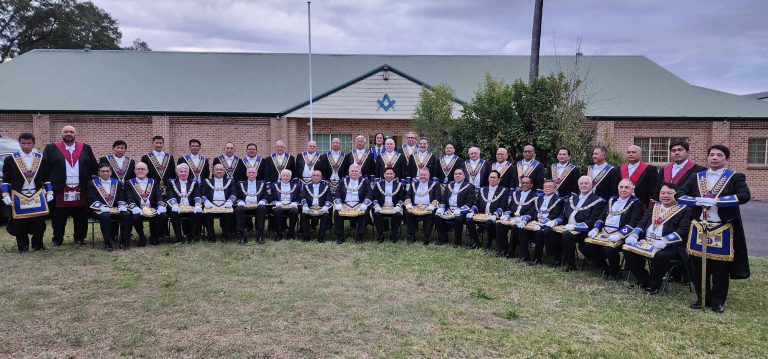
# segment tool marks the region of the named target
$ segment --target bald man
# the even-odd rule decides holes
[[[532,189],[539,191],[542,190],[545,177],[545,166],[537,161],[535,158],[535,148],[531,145],[525,145],[523,151],[523,159],[517,162],[516,167],[518,186],[522,177],[528,177],[531,181],[532,185]]]
[[[245,172],[246,168],[239,156],[235,155],[235,148],[233,142],[227,142],[224,146],[224,153],[214,158],[212,165],[222,164],[224,168],[226,178],[233,179],[239,181],[245,177]]]
[[[477,189],[488,185],[488,180],[487,180],[490,170],[490,163],[481,158],[481,150],[477,147],[471,147],[468,151],[468,155],[469,159],[464,162],[463,167],[466,173],[466,180]]]
[[[508,150],[502,147],[497,149],[496,154],[496,161],[492,163],[490,169],[499,172],[500,176],[499,185],[504,187],[513,189],[517,188],[519,184],[516,167],[510,162],[508,160]]]
[[[296,177],[300,179],[305,185],[311,183],[314,170],[323,171],[320,160],[320,155],[317,151],[317,145],[316,141],[307,141],[307,150],[301,153],[296,156],[296,168],[297,170]]]
[[[62,140],[46,146],[43,152],[43,158],[47,160],[48,168],[48,179],[51,183],[54,193],[54,206],[51,212],[53,232],[53,237],[52,241],[54,246],[60,246],[63,242],[67,218],[72,215],[74,226],[74,241],[78,244],[84,244],[87,233],[87,217],[89,213],[89,205],[87,199],[86,186],[89,181],[97,176],[98,163],[90,146],[76,140],[77,130],[72,126],[64,126],[61,132]]]
[[[633,145],[629,145],[626,152],[627,162],[620,166],[621,179],[628,179],[633,183],[634,187],[633,195],[647,207],[653,194],[657,187],[658,171],[656,167],[647,162],[641,161],[643,152],[639,146]]]
[[[357,164],[360,168],[360,174],[367,179],[376,175],[376,165],[373,154],[371,153],[370,149],[366,148],[368,142],[364,136],[357,136],[355,139],[355,146],[350,152],[346,154],[344,165],[345,168],[349,169],[353,164]]]
[[[265,179],[268,183],[272,183],[278,180],[282,171],[287,169],[292,173],[296,173],[296,163],[294,156],[286,153],[287,147],[286,142],[279,140],[275,142],[274,148],[275,152],[268,158],[264,158],[266,162],[261,165],[265,167]]]
[[[146,237],[144,231],[144,219],[142,215],[144,208],[151,208],[156,210],[158,214],[150,220],[150,242],[153,246],[159,244],[158,237],[163,236],[166,230],[168,217],[166,205],[160,195],[160,189],[159,182],[149,177],[147,163],[140,162],[135,165],[135,177],[126,182],[125,187],[125,201],[127,205],[127,210],[131,212],[131,222],[139,237],[139,247],[146,246]]]

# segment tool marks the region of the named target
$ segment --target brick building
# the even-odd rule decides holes
[[[305,54],[262,54],[36,50],[0,65],[0,134],[13,137],[26,130],[36,134],[40,146],[58,139],[61,128],[66,124],[77,126],[80,139],[93,145],[98,156],[110,152],[114,139],[127,140],[130,155],[137,157],[149,150],[152,135],[164,135],[169,152],[175,155],[186,153],[189,138],[199,138],[203,143],[203,155],[212,156],[221,153],[224,142],[233,142],[241,155],[247,143],[256,142],[262,155],[271,153],[271,144],[280,139],[287,141],[291,153],[301,152],[309,134],[307,58]],[[540,73],[577,71],[588,80],[587,92],[589,125],[597,127],[597,139],[610,138],[618,151],[635,142],[645,149],[646,160],[658,164],[669,161],[668,142],[675,138],[688,138],[695,162],[704,162],[706,147],[719,142],[732,148],[731,167],[746,174],[755,199],[768,199],[768,103],[690,85],[643,56],[545,56],[541,58]],[[454,115],[460,116],[463,101],[469,101],[487,73],[508,82],[527,77],[529,58],[525,56],[439,56],[313,55],[314,133],[321,149],[328,147],[331,137],[341,137],[348,149],[354,135],[372,136],[379,131],[398,140],[411,126],[411,119],[422,88],[445,83],[456,91]]]

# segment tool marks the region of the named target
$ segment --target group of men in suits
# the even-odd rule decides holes
[[[225,143],[222,154],[210,159],[200,154],[202,144],[198,139],[189,140],[189,153],[175,158],[164,150],[164,138],[152,137],[152,150],[137,161],[126,155],[127,142],[115,140],[112,153],[97,160],[90,146],[76,140],[76,128],[66,125],[62,130],[62,140],[46,146],[42,154],[34,151],[34,135],[26,133],[18,137],[22,150],[4,160],[3,200],[10,205],[12,191],[30,194],[40,189],[51,206],[54,247],[62,244],[66,219],[73,217],[75,243],[85,243],[88,214],[98,220],[108,251],[119,236],[119,248],[129,249],[131,230],[137,231],[139,246],[147,245],[143,222],[150,221],[149,243],[157,244],[166,234],[169,219],[177,242],[190,242],[200,239],[216,240],[214,222],[219,217],[222,242],[236,238],[242,243],[248,242],[247,232],[255,230],[256,243],[263,243],[267,221],[277,240],[296,237],[297,228],[303,240],[310,240],[313,231],[320,242],[330,227],[338,244],[346,241],[345,223],[350,221],[356,241],[362,241],[371,223],[380,242],[389,227],[391,241],[399,241],[400,225],[405,224],[407,241],[414,242],[421,222],[424,245],[433,242],[432,231],[436,227],[435,243],[493,250],[500,256],[517,258],[534,266],[543,263],[545,251],[552,258],[550,266],[573,270],[577,248],[608,277],[618,276],[621,248],[586,243],[585,239],[604,233],[610,241],[624,240],[629,244],[648,237],[659,251],[653,259],[650,273],[645,270],[645,258],[632,253],[625,254],[627,266],[650,295],[659,292],[660,279],[673,259],[688,260],[684,248],[692,218],[733,224],[734,261],[716,261],[710,268],[712,300],[693,306],[711,305],[715,311],[723,312],[729,278],[749,277],[744,236],[738,206],[751,198],[743,175],[727,168],[730,151],[720,144],[709,148],[707,168],[689,160],[689,145],[683,141],[670,144],[672,162],[660,170],[642,159],[642,148],[628,145],[625,164],[615,165],[606,162],[608,149],[597,146],[584,176],[572,162],[569,148],[559,149],[556,162],[548,168],[536,160],[533,145],[524,146],[521,160],[511,163],[507,149],[497,148],[495,161],[483,160],[477,147],[469,148],[466,161],[456,154],[454,144],[446,144],[441,156],[430,150],[429,141],[410,132],[399,150],[393,139],[378,138],[375,147],[369,149],[366,136],[355,137],[353,149],[345,154],[340,139],[332,138],[330,150],[320,154],[315,141],[307,141],[306,151],[291,156],[284,141],[276,141],[272,155],[259,157],[257,144],[247,144],[245,157],[236,156],[234,143]],[[19,251],[27,251],[31,234],[33,250],[44,249],[42,216],[15,219],[15,229]],[[694,274],[698,257],[692,259]]]

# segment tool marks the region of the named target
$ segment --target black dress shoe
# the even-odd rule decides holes
[[[567,265],[565,265],[563,269],[564,272],[569,272],[578,270],[577,269],[577,267],[575,265],[571,264]]]
[[[530,266],[536,266],[540,264],[540,260],[536,259],[534,259],[530,261],[527,264]]]
[[[660,293],[660,291],[658,288],[654,288],[646,287],[645,289],[644,287],[644,292],[648,295],[655,295]]]
[[[58,247],[62,245],[62,243],[61,242],[53,241],[52,244],[54,247]]]
[[[689,307],[692,308],[690,309],[698,310],[702,308],[702,305],[700,300],[696,300],[695,302],[691,303]]]
[[[84,240],[76,240],[75,243],[79,245],[85,245],[86,243],[86,241]]]
[[[725,312],[725,308],[724,304],[723,304],[717,303],[719,304],[714,304],[712,307],[712,311],[716,313],[721,314]]]

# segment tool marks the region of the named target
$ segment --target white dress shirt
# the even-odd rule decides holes
[[[514,216],[520,216],[521,214],[520,212],[523,206],[523,204],[527,199],[528,195],[532,192],[529,190],[527,191],[522,191],[520,192],[519,201],[520,204],[518,205],[516,210],[514,214]]]
[[[389,181],[385,181],[384,188],[384,206],[388,207],[392,207],[394,206],[393,199],[394,183]]]
[[[485,213],[490,214],[490,209],[491,203],[490,201],[494,199],[496,190],[498,186],[490,186],[489,184],[488,189],[488,194],[486,198],[487,198],[488,202],[486,202],[486,204]]]
[[[359,179],[355,180],[354,179],[350,179],[347,185],[346,190],[346,194],[344,202],[352,206],[357,205],[360,201],[359,192],[360,183]]]
[[[320,192],[320,183],[313,183],[309,186],[311,186],[312,192],[313,193],[311,206],[314,207],[320,206],[319,200]]]
[[[718,170],[707,170],[707,175],[708,189],[711,189],[718,181],[722,176],[725,171],[725,167]],[[707,222],[718,223],[722,222],[720,216],[719,218],[718,208],[717,206],[712,206],[707,209]],[[699,218],[703,220],[703,212],[702,214],[702,218]]]
[[[584,204],[584,203],[589,196],[589,192],[588,194],[581,194],[579,195],[579,199],[576,205],[576,209],[580,209]],[[575,221],[575,215],[579,212],[575,210],[574,209],[571,213],[567,224],[571,224],[574,225],[578,222]]]
[[[180,200],[179,204],[185,206],[190,206],[189,200],[187,194],[187,182],[188,181],[179,179],[178,181],[179,185],[179,190]]]
[[[27,169],[31,169],[32,164],[35,156],[33,151],[30,151],[30,153],[25,153],[22,151],[20,151],[20,156],[23,160]],[[22,189],[23,192],[32,193],[36,191],[36,189],[34,181],[28,181],[25,176],[25,180]]]
[[[341,151],[337,152],[331,151],[331,157],[333,158],[333,162],[337,163],[340,159],[341,155]],[[331,180],[336,181],[338,181],[340,178],[338,173],[338,169],[336,169],[332,168]]]
[[[416,186],[416,191],[414,198],[414,205],[423,205],[428,206],[430,203],[429,187],[430,183],[428,182],[420,182]]]
[[[454,182],[452,189],[453,190],[449,198],[448,204],[450,208],[457,208],[458,206],[457,202],[458,198],[458,192],[460,189],[463,182]]]
[[[479,170],[478,166],[479,166],[480,161],[479,159],[477,160],[470,160],[470,165],[468,169],[467,167],[467,174],[469,177],[469,182],[475,186],[475,188],[480,188],[481,178],[482,173],[478,172],[476,176],[472,177],[469,173],[470,169],[474,169]]]
[[[673,178],[678,174],[680,170],[681,170],[687,165],[688,161],[687,158],[686,160],[680,163],[681,164],[673,163],[672,166],[672,171],[671,173]]]
[[[639,167],[640,161],[639,161],[634,164],[630,163],[628,163],[628,172],[629,176],[632,176],[635,170]]]
[[[291,201],[292,193],[290,193],[291,189],[291,185],[289,181],[289,183],[285,183],[281,181],[280,184],[280,190],[282,191],[280,194],[280,201],[283,203],[290,203]]]
[[[655,226],[655,217],[649,226],[646,230],[646,239],[650,239],[655,237],[655,239],[659,239],[663,237],[662,232],[663,234],[663,224]],[[660,215],[664,215],[670,209],[662,205],[661,208]],[[656,227],[654,230],[654,226]]]
[[[556,166],[558,177],[561,177],[564,171],[568,166],[568,163],[562,164],[558,162],[556,165]]]
[[[553,198],[555,197],[554,193],[550,195],[546,195],[542,196],[542,201],[540,206],[539,207],[539,211],[547,211],[549,207],[549,205]],[[538,217],[539,222],[544,222],[542,221],[548,220],[548,213],[540,213],[539,212]]]
[[[65,161],[66,182],[64,183],[67,185],[74,186],[79,185],[79,162],[77,158],[72,158],[75,162],[74,166],[71,166],[69,161]],[[65,148],[69,153],[71,158],[75,149],[75,142],[70,147],[65,144]]]
[[[313,169],[314,166],[310,167],[309,163],[305,162],[302,175],[303,178],[308,179],[312,177],[312,173]],[[316,153],[309,154],[309,152],[307,157],[310,159],[314,159],[316,157]]]
[[[139,192],[140,196],[143,193],[146,192],[148,184],[148,179],[146,178],[142,179],[136,178],[136,180],[138,184],[141,191],[142,192]],[[142,207],[146,206],[150,206],[149,197],[140,197],[140,204]]]
[[[605,223],[606,227],[619,228],[621,215],[610,215],[610,212],[618,212],[622,210],[626,205],[629,198],[624,198],[618,197],[613,203],[610,209],[609,214],[606,218]]]

